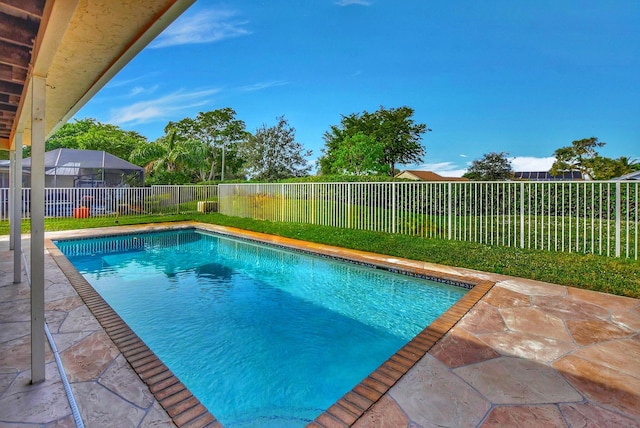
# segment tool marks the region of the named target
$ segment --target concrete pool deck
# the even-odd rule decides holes
[[[206,225],[207,228],[314,251],[322,250],[333,255],[436,272],[441,276],[463,276],[487,288],[470,310],[453,316],[460,322],[435,321],[430,328],[445,335],[413,364],[411,352],[400,355],[388,369],[376,371],[313,422],[313,426],[338,427],[351,425],[360,427],[437,426],[640,426],[640,300],[632,299],[522,279],[376,255]],[[86,427],[219,426],[208,413],[192,412],[197,406],[186,389],[166,390],[158,399],[132,367],[149,360],[152,371],[159,365],[143,353],[131,364],[73,288],[69,279],[75,272],[64,274],[50,253],[46,259],[46,316]],[[0,237],[0,427],[70,427],[75,425],[50,347],[47,353],[47,381],[38,385],[29,385],[29,292],[25,277],[21,284],[12,284],[13,253],[8,250],[8,237]],[[96,234],[153,230],[175,226],[168,224],[48,233],[47,238],[92,236]],[[394,363],[409,370],[400,378],[394,370]],[[173,418],[160,406],[160,401],[171,411]],[[427,346],[421,338],[414,347]],[[123,332],[115,339],[127,337]]]

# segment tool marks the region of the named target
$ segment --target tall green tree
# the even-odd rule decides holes
[[[309,150],[305,150],[301,144],[295,140],[295,129],[291,127],[285,118],[282,116],[277,118],[278,122],[276,126],[268,127],[264,124],[251,136],[244,142],[239,144],[240,155],[244,160],[247,174],[251,179],[263,181],[272,181],[285,178],[307,176],[311,168],[306,158],[313,153]]]
[[[556,159],[550,171],[551,175],[560,175],[564,172],[571,171],[580,171],[582,175],[590,179],[599,180],[606,180],[624,175],[638,170],[640,167],[636,161],[624,156],[614,159],[601,156],[596,149],[606,145],[606,143],[600,141],[595,137],[573,141],[571,146],[562,147],[553,152]]]
[[[95,119],[88,118],[66,123],[45,142],[45,151],[50,151],[59,148],[64,148],[90,150],[102,150],[123,159],[128,159],[130,154],[136,149],[148,143],[147,139],[135,131],[126,131],[115,125],[101,123]]]
[[[584,176],[593,179],[594,173],[595,160],[598,156],[597,148],[602,147],[607,143],[598,141],[597,137],[592,137],[586,139],[576,140],[572,142],[571,146],[561,147],[554,152],[555,160],[550,170],[551,175],[560,176],[563,172],[578,171]]]
[[[625,156],[615,159],[604,157],[597,155],[589,163],[592,170],[592,178],[595,180],[607,180],[628,174],[637,170],[637,163],[629,158]]]
[[[236,112],[228,107],[207,112],[200,112],[194,119],[186,118],[178,122],[171,122],[166,126],[165,133],[169,129],[174,129],[180,138],[187,140],[198,140],[210,148],[205,155],[208,165],[207,171],[200,171],[200,179],[209,181],[219,178],[223,181],[228,170],[233,174],[238,171],[242,163],[237,154],[237,144],[249,137],[244,122],[236,118]]]
[[[372,150],[366,153],[366,164],[375,166],[369,170],[377,171],[384,171],[391,176],[394,174],[396,165],[422,162],[425,150],[421,143],[422,135],[431,130],[424,124],[415,123],[413,119],[414,110],[408,106],[386,109],[381,106],[379,110],[372,113],[365,111],[361,113],[355,113],[342,117],[340,125],[332,125],[329,130],[324,134],[325,146],[323,150],[324,155],[318,161],[322,174],[336,174],[343,173],[345,166],[340,157],[350,149],[342,147],[354,144],[354,137],[359,134],[375,142],[383,150]]]
[[[474,160],[471,164],[468,171],[462,176],[471,180],[482,181],[501,181],[511,179],[513,175],[513,170],[511,162],[508,158],[508,153],[504,152],[491,152],[486,154],[480,159]]]
[[[335,153],[335,158],[333,168],[337,173],[348,175],[388,175],[389,169],[388,165],[378,162],[384,155],[384,147],[382,142],[376,140],[360,132],[352,136],[347,136],[343,142],[338,148]]]

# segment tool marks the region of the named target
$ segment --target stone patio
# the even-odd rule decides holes
[[[251,237],[311,250],[318,250],[402,265],[407,269],[423,269],[497,283],[478,303],[397,382],[386,381],[379,376],[367,378],[359,388],[386,391],[373,405],[350,393],[312,422],[313,426],[401,427],[431,427],[556,426],[560,427],[607,426],[640,427],[640,300],[621,297],[527,280],[322,246],[246,232]],[[131,427],[174,426],[172,420],[78,295],[52,258],[46,256],[46,319],[54,338],[86,427]],[[20,284],[12,284],[13,253],[8,250],[8,237],[0,237],[0,427],[71,427],[75,425],[51,349],[47,347],[47,382],[30,386],[29,321],[29,292],[25,277]],[[64,233],[77,236],[103,232],[107,230],[87,230]],[[210,422],[199,424],[195,422],[188,426],[210,426]],[[182,399],[184,392],[180,392],[169,398]],[[118,227],[120,231],[135,230],[130,227]],[[232,234],[241,232],[218,227]]]
[[[85,427],[173,427],[172,421],[109,338],[55,263],[50,257],[45,257],[45,318],[55,342]],[[46,382],[34,385],[30,384],[30,293],[27,279],[24,275],[21,284],[13,284],[13,252],[8,252],[8,237],[2,237],[0,244],[0,427],[75,427],[76,425],[51,348],[46,342]],[[28,244],[28,240],[23,240],[23,246]],[[28,246],[24,251],[28,255]]]

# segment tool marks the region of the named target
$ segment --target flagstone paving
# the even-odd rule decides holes
[[[86,427],[170,427],[175,426],[170,418],[120,353],[52,259],[47,256],[45,267],[45,319],[54,339],[84,423]],[[75,427],[76,423],[50,346],[46,341],[46,382],[31,385],[30,362],[30,293],[27,279],[23,273],[22,283],[13,284],[13,252],[8,252],[8,242],[0,240],[0,427]]]
[[[488,294],[392,388],[370,412],[355,423],[359,427],[395,427],[398,420],[407,421],[402,426],[535,427],[640,427],[640,300],[524,280],[496,278],[497,282]]]
[[[362,398],[367,388],[382,385],[374,380],[357,386],[361,394],[349,394],[310,425],[316,426],[397,427],[502,427],[509,426],[606,427],[611,426],[640,427],[640,300],[621,297],[533,281],[425,263],[402,261],[409,268],[425,269],[447,275],[458,275],[496,283],[480,301],[396,382],[392,381],[380,399],[373,403]],[[123,331],[121,340],[137,353],[130,363],[80,298],[51,257],[46,257],[46,320],[55,340],[86,427],[174,427],[171,418],[158,402],[159,398],[175,412],[194,398],[180,384],[169,380],[148,351],[136,351],[137,343]],[[30,385],[30,357],[29,290],[24,277],[21,284],[12,284],[13,255],[6,239],[0,239],[0,427],[71,427],[75,425],[51,349],[46,344],[46,382],[36,385]],[[323,246],[209,226],[219,231],[315,250]],[[159,379],[150,390],[131,365],[138,366],[150,365],[149,376]],[[353,251],[358,260],[378,260],[382,263],[395,263],[399,260]],[[210,419],[203,419],[189,426],[220,425]],[[344,255],[351,252],[327,247],[327,253]],[[70,232],[76,237],[95,231]]]

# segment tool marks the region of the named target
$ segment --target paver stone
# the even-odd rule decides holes
[[[583,397],[555,370],[547,365],[524,359],[509,357],[503,357],[468,366],[454,369],[455,373],[475,388],[494,404],[538,404],[558,402],[569,402],[582,401]]]

